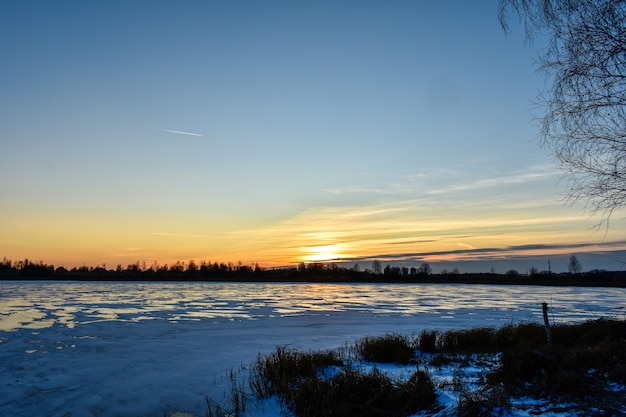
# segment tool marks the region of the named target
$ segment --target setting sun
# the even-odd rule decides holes
[[[340,245],[334,244],[318,246],[309,247],[304,249],[308,254],[303,256],[303,261],[316,262],[322,262],[329,261],[340,258]]]

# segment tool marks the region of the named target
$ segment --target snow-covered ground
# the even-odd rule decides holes
[[[261,353],[270,353],[277,345],[286,344],[306,349],[336,348],[365,336],[381,335],[389,332],[411,334],[422,330],[498,326],[511,322],[541,321],[541,302],[548,302],[554,322],[570,322],[602,317],[624,318],[623,302],[626,290],[610,288],[592,288],[465,285],[335,284],[117,283],[27,282],[0,282],[0,416],[103,417],[126,416],[205,415],[207,396],[220,401],[230,385],[229,370],[241,371]],[[247,416],[277,416],[278,408],[266,404],[266,410],[251,408]]]

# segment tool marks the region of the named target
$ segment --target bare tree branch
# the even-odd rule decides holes
[[[539,58],[540,69],[552,83],[538,99],[545,112],[540,119],[540,135],[542,144],[550,149],[569,181],[568,197],[571,202],[583,201],[590,212],[602,215],[602,222],[607,222],[613,212],[626,206],[626,0],[500,0],[499,17],[503,29],[508,33],[511,12],[523,21],[527,38],[532,41],[537,34],[549,35],[549,43]]]

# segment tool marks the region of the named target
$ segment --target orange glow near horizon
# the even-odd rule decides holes
[[[245,265],[253,265],[257,263],[263,268],[294,266],[301,262],[305,263],[338,261],[350,263],[362,258],[378,258],[387,262],[402,261],[402,257],[393,258],[399,253],[419,253],[421,261],[434,263],[439,262],[453,262],[543,256],[547,255],[564,256],[580,251],[569,247],[548,249],[537,248],[519,249],[506,249],[510,246],[495,244],[480,246],[448,242],[444,239],[432,242],[399,244],[379,241],[362,241],[353,243],[353,254],[347,255],[339,244],[332,244],[275,250],[262,249],[256,253],[233,251],[214,251],[212,255],[203,256],[198,248],[193,249],[194,255],[187,255],[181,251],[175,255],[168,254],[166,249],[159,250],[161,256],[154,256],[143,248],[129,248],[103,256],[85,249],[81,251],[76,248],[60,248],[53,250],[6,251],[1,256],[14,261],[28,259],[68,268],[84,266],[105,266],[111,270],[118,265],[124,266],[138,263],[145,267],[171,265],[177,262],[188,263],[191,259],[198,264],[202,262],[235,263],[241,262]],[[579,250],[598,252],[613,250],[626,250],[626,244],[606,245],[592,243]],[[475,253],[470,250],[486,248],[493,249]],[[83,257],[78,260],[75,255]],[[67,256],[70,252],[73,256]]]
[[[520,256],[564,255],[576,252],[579,244],[582,251],[626,250],[620,227],[596,235],[585,227],[585,218],[529,208],[511,213],[494,211],[488,216],[483,206],[474,211],[466,206],[462,215],[448,207],[429,209],[412,202],[402,202],[395,205],[356,207],[312,208],[278,221],[236,228],[235,223],[208,223],[199,216],[166,224],[159,218],[145,217],[134,223],[110,217],[102,221],[100,217],[76,216],[50,216],[28,223],[7,221],[4,236],[0,236],[0,256],[16,261],[26,258],[68,268],[86,265],[111,268],[139,263],[148,267],[192,260],[196,262],[258,264],[263,267],[294,266],[301,262],[352,262],[356,260],[377,258],[394,260],[417,259],[429,262],[516,258]],[[202,223],[205,227],[193,227]]]

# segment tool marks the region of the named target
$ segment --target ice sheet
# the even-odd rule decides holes
[[[540,320],[542,300],[549,303],[555,321],[571,321],[602,317],[623,318],[624,290],[605,288],[568,288],[451,285],[309,284],[125,283],[0,283],[0,391],[0,416],[161,416],[174,410],[202,416],[206,409],[206,395],[220,399],[229,385],[228,370],[241,368],[255,359],[258,353],[268,353],[281,343],[304,348],[335,348],[361,337],[392,332],[410,334],[426,328],[446,329]]]

